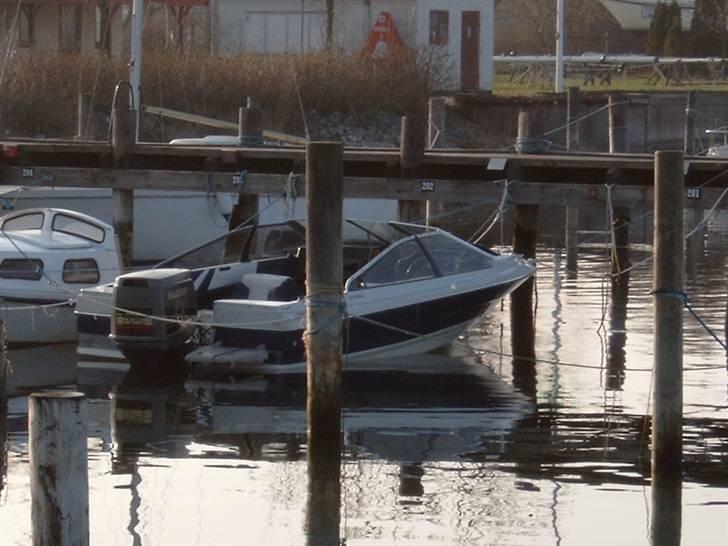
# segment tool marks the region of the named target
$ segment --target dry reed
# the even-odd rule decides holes
[[[428,97],[437,89],[447,85],[447,67],[442,60],[419,51],[374,61],[352,55],[324,52],[284,55],[264,55],[242,54],[232,57],[218,57],[195,51],[183,53],[168,51],[149,51],[143,60],[143,103],[231,121],[237,120],[237,111],[247,96],[256,96],[262,101],[267,128],[303,134],[304,122],[299,103],[299,96],[305,112],[323,114],[342,113],[350,117],[362,117],[381,112],[407,114],[424,111]],[[96,116],[96,136],[103,138],[110,111],[114,86],[120,80],[129,78],[125,59],[96,55],[61,54],[39,51],[24,51],[7,61],[0,86],[3,134],[18,136],[68,137],[75,134],[78,93],[93,93]],[[188,125],[164,123],[164,130],[161,135],[158,120],[147,120],[143,134],[150,139],[192,134],[196,129]]]

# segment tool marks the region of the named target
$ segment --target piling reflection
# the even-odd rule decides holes
[[[650,527],[650,542],[652,546],[680,546],[681,542],[682,520],[682,478],[679,472],[674,472],[653,476],[652,487],[652,505]]]
[[[529,279],[511,294],[510,317],[513,362],[512,364],[513,384],[518,390],[535,401],[536,395],[535,331],[533,312],[533,279]]]
[[[611,294],[609,314],[609,330],[606,369],[606,379],[605,386],[607,390],[621,390],[625,380],[626,354],[625,349],[627,337],[626,324],[629,287],[630,272],[625,272],[611,277]]]

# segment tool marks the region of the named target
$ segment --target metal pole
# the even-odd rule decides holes
[[[555,77],[555,93],[562,93],[564,90],[564,68],[563,61],[565,40],[566,36],[565,19],[565,0],[557,0],[556,42]]]
[[[307,326],[306,330],[308,447],[308,495],[306,525],[308,544],[325,545],[339,545],[341,486],[340,482],[341,448],[342,370],[342,300],[343,264],[342,241],[343,175],[343,145],[338,142],[310,142],[306,149],[307,241],[306,280],[307,302],[306,312]]]
[[[130,76],[132,87],[132,94],[133,106],[136,111],[136,125],[134,139],[135,143],[139,141],[141,102],[141,79],[142,57],[142,39],[144,19],[144,13],[143,0],[134,0],[132,10],[132,30],[131,45]]]
[[[85,395],[77,392],[32,393],[29,399],[29,454],[31,478],[31,489],[32,541],[34,546],[87,546],[89,542],[89,502]]]

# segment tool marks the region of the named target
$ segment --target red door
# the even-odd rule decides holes
[[[462,16],[461,57],[461,88],[464,90],[477,90],[479,87],[479,60],[480,42],[479,38],[480,34],[480,12],[476,11],[463,11]]]

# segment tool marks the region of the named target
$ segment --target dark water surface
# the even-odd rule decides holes
[[[347,544],[476,545],[647,545],[653,512],[649,464],[649,425],[653,330],[650,265],[635,268],[619,287],[611,285],[603,234],[583,234],[577,273],[567,271],[563,245],[546,243],[539,249],[534,339],[521,339],[523,328],[512,329],[509,301],[487,315],[448,353],[399,359],[400,373],[374,373],[346,378],[340,533]],[[76,373],[73,346],[10,352],[19,385],[44,380],[88,393],[91,543],[95,545],[149,545],[306,544],[307,485],[305,395],[302,385],[271,384],[260,380],[237,383],[189,382],[183,389],[166,390],[125,386],[115,374]],[[687,311],[684,318],[684,479],[682,491],[682,545],[728,545],[728,375],[724,350]],[[5,486],[0,496],[0,545],[30,544],[30,509],[26,394],[20,386],[9,407],[9,462]],[[728,248],[726,222],[712,222],[703,240],[689,247],[687,290],[692,308],[722,339],[726,314],[725,258]],[[634,246],[630,258],[634,265],[650,255],[649,244]],[[514,356],[535,356],[537,364]]]

